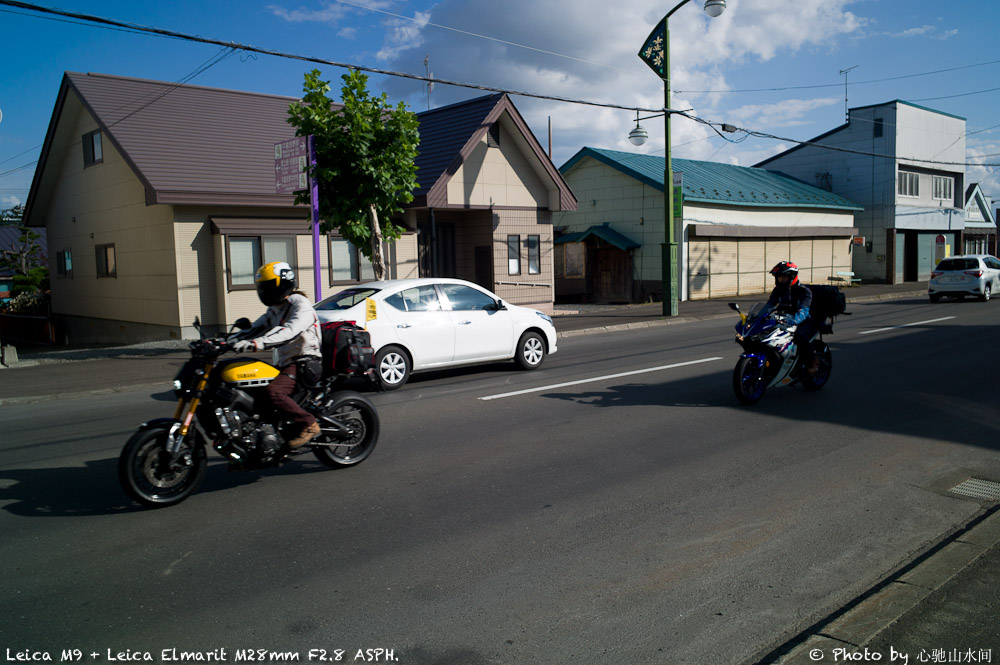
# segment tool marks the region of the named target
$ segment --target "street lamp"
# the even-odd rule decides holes
[[[669,12],[663,18],[650,34],[638,55],[644,62],[660,76],[664,84],[664,107],[666,152],[664,176],[665,204],[665,241],[662,248],[663,316],[674,316],[678,314],[679,289],[678,270],[678,244],[676,239],[673,210],[674,205],[671,151],[671,125],[669,65],[669,39],[668,20],[676,11],[691,0],[682,0]],[[709,16],[714,18],[722,14],[726,7],[726,0],[705,0],[704,9]],[[629,140],[635,145],[643,145],[648,135],[639,124],[639,118],[637,113],[636,126],[629,134]]]

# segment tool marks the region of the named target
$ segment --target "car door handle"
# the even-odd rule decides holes
[[[406,329],[411,327],[412,326],[408,323],[404,323],[402,324],[398,324],[396,327],[399,329]]]
[[[463,320],[465,321],[458,321],[459,325],[470,325],[472,322],[468,320]]]

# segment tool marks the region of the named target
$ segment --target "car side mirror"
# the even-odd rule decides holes
[[[495,308],[494,306],[495,311],[504,311],[507,309],[505,305],[502,300],[499,299],[495,301]]]
[[[236,329],[243,330],[248,330],[253,326],[247,317],[241,317],[233,324]]]

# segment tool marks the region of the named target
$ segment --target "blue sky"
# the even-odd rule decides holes
[[[790,139],[806,141],[845,122],[845,80],[848,106],[855,107],[901,99],[967,119],[967,183],[980,182],[987,194],[1000,201],[1000,168],[981,164],[1000,164],[1000,55],[994,47],[1000,2],[987,0],[730,0],[723,16],[709,20],[699,0],[692,0],[670,18],[674,107],[703,118]],[[50,7],[288,53],[420,75],[429,69],[436,78],[558,97],[650,109],[663,106],[662,83],[636,55],[656,21],[679,2],[639,0],[440,0],[279,0],[135,2],[61,0]],[[190,84],[296,96],[301,93],[303,73],[315,65],[274,56],[224,51],[220,47],[111,29],[0,5],[0,29],[4,35],[0,92],[0,208],[25,202],[64,71],[95,72],[168,81],[190,80]],[[663,120],[643,122],[651,138],[641,149],[626,141],[635,116],[629,111],[516,96],[512,97],[543,146],[548,146],[548,124],[551,117],[554,161],[558,167],[584,146],[664,154]],[[787,141],[750,137],[730,143],[704,125],[676,117],[672,124],[674,156],[750,165],[795,144]],[[418,111],[428,108],[427,85],[418,81],[372,74],[369,86]],[[435,107],[487,93],[437,83],[428,102]],[[336,91],[343,69],[320,67]]]

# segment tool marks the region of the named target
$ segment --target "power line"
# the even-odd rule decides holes
[[[709,126],[722,138],[733,143],[741,142],[750,136],[821,148],[845,153],[889,159],[947,166],[1000,167],[1000,163],[947,162],[943,161],[919,159],[874,153],[788,138],[742,128],[736,128],[721,122],[713,122],[691,115],[687,112],[667,109],[652,109],[586,100],[575,99],[435,78],[434,83],[545,100],[623,110],[663,114],[670,113]],[[66,17],[82,21],[166,37],[220,46],[227,49],[225,58],[238,50],[360,71],[421,81],[431,81],[429,77],[312,57],[285,53],[279,51],[213,39],[157,28],[128,23],[96,16],[43,7],[14,0],[0,0],[0,4],[42,13]],[[719,132],[720,127],[727,131],[746,134],[741,139],[730,139]],[[30,164],[0,174],[0,177],[28,167]],[[199,71],[203,71],[221,60],[217,55],[212,62]]]
[[[674,92],[693,94],[691,93],[708,94],[764,92],[771,92],[816,89],[840,87],[840,83],[825,84],[748,89],[730,90],[690,90],[684,91],[678,90]],[[855,82],[854,85],[872,84],[934,75],[996,64],[1000,64],[1000,60],[986,62],[906,75]]]
[[[38,12],[55,15],[152,34],[160,36],[232,48],[238,50],[353,70],[426,82],[429,77],[402,72],[377,68],[284,52],[193,35],[74,12],[40,6],[14,0],[0,0],[0,4]],[[653,109],[587,100],[568,98],[457,81],[435,78],[434,83],[498,93],[503,93],[532,98],[623,110],[657,113],[664,109]]]

